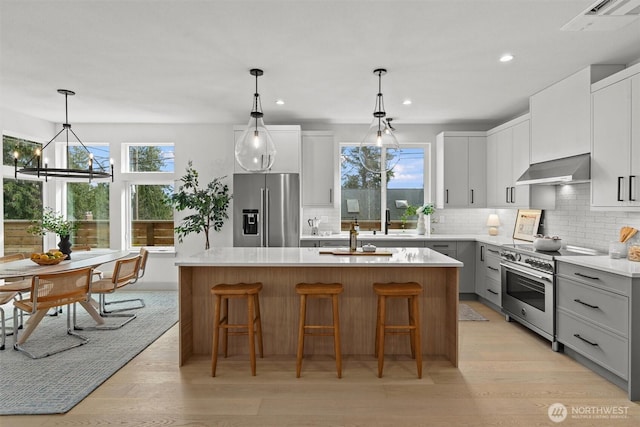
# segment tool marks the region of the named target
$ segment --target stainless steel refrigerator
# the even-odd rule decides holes
[[[299,188],[299,174],[284,174],[234,174],[233,181],[233,199],[234,211],[233,215],[234,241],[234,247],[299,247],[300,186]]]

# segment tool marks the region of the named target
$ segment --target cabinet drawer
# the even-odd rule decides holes
[[[485,263],[486,268],[485,270],[485,274],[487,278],[499,282],[501,281],[500,260],[499,258],[487,257]]]
[[[625,277],[595,269],[575,265],[561,262],[561,256],[558,263],[558,275],[563,276],[572,280],[601,288],[628,295],[630,290],[631,283],[631,279]]]
[[[628,321],[629,317],[628,306],[628,298],[620,295],[587,285],[581,284],[562,277],[557,278],[557,306],[584,317],[600,325],[624,336],[628,338]]]
[[[454,252],[458,249],[457,248],[456,242],[426,242],[425,247],[435,250],[439,252],[444,253],[445,251]]]
[[[486,252],[485,254],[487,258],[494,257],[499,258],[500,256],[500,249],[498,246],[488,245],[486,247]]]
[[[499,280],[497,281],[491,278],[487,278],[485,284],[485,292],[484,294],[485,298],[499,307],[501,307],[501,285]]]
[[[575,317],[559,308],[557,318],[557,337],[560,342],[609,370],[620,377],[626,380],[628,379],[628,341],[616,335]]]

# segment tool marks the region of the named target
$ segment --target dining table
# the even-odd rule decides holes
[[[89,267],[96,268],[102,265],[127,257],[131,255],[130,251],[122,250],[98,249],[72,253],[72,259],[64,260],[54,265],[40,265],[29,259],[16,260],[0,264],[0,292],[29,292],[31,288],[31,278],[38,275],[60,272]],[[47,310],[41,310],[33,315],[27,322],[27,326],[20,337],[19,344],[24,343],[46,314]],[[104,324],[104,320],[96,308],[93,300],[79,302],[82,306],[98,325]]]

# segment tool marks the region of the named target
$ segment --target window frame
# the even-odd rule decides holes
[[[433,143],[427,142],[399,142],[400,148],[424,148],[423,171],[424,171],[423,178],[424,203],[433,203],[432,198],[432,183],[435,178],[435,173],[434,166],[432,162],[432,151]],[[359,142],[339,142],[337,151],[338,163],[339,194],[340,206],[339,204],[340,214],[340,223],[342,224],[343,220],[342,215],[342,163],[341,159],[343,147],[348,146],[352,147],[361,145]],[[386,175],[382,174],[381,178],[380,199],[380,210],[381,216],[380,221],[382,224],[382,213],[386,211],[387,195],[387,182]],[[377,231],[382,231],[383,227],[381,225],[381,230]]]

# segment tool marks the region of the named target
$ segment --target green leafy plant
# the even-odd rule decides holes
[[[199,187],[198,172],[192,167],[192,161],[188,161],[187,172],[181,179],[182,183],[176,192],[166,197],[166,203],[178,211],[191,210],[195,212],[185,217],[180,224],[174,228],[179,241],[182,242],[184,237],[192,233],[205,233],[205,249],[210,249],[209,230],[221,231],[225,220],[229,218],[227,212],[232,195],[230,194],[228,185],[221,183],[225,177],[215,178],[203,188]]]
[[[43,210],[42,218],[33,221],[31,225],[26,229],[30,234],[39,235],[44,235],[48,232],[52,232],[62,237],[69,236],[78,229],[78,223],[72,221],[68,221],[59,213],[48,207]]]
[[[409,217],[415,216],[419,214],[429,215],[435,212],[435,206],[431,203],[427,203],[421,206],[408,205],[405,210],[401,217],[403,224],[405,224]]]

